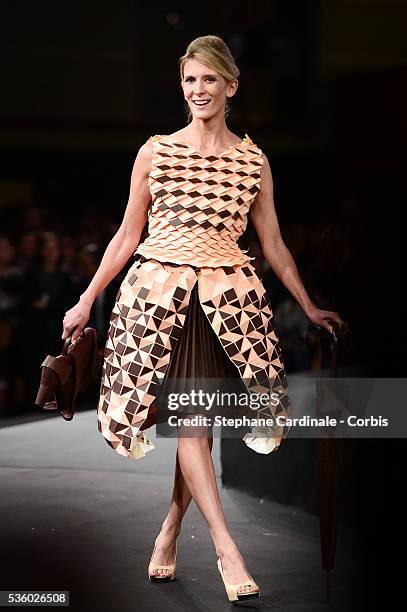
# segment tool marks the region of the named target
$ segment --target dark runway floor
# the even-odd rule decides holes
[[[70,591],[70,610],[135,612],[139,611],[218,611],[231,609],[216,564],[216,555],[207,527],[193,501],[189,507],[178,542],[177,580],[163,584],[150,583],[147,578],[147,569],[154,541],[168,508],[172,489],[176,439],[155,438],[154,428],[147,431],[156,448],[138,461],[123,458],[110,449],[97,430],[95,409],[76,414],[72,422],[64,422],[60,416],[0,428],[0,470],[1,590],[59,590]],[[325,575],[321,567],[318,517],[266,500],[260,500],[221,486],[220,439],[215,437],[213,454],[223,507],[228,524],[249,569],[262,590],[259,608],[287,611],[360,610],[361,585],[354,534],[340,527],[335,569],[332,574],[332,604],[325,603]]]

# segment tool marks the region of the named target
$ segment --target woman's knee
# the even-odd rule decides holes
[[[190,415],[194,418],[187,417],[180,423],[178,425],[177,430],[179,439],[193,439],[206,440],[210,437],[212,437],[212,427],[208,423],[203,421],[203,417],[207,418],[206,415],[201,415]],[[195,416],[201,419],[202,421],[194,422]]]
[[[196,428],[192,430],[189,428],[178,428],[178,445],[182,444],[184,445],[196,447],[207,447],[211,445],[212,436],[212,432],[208,431],[208,428]]]

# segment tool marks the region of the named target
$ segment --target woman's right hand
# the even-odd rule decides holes
[[[91,305],[90,304],[79,301],[75,306],[66,312],[63,321],[63,330],[62,339],[65,339],[71,335],[71,343],[74,344],[80,335],[90,316]]]

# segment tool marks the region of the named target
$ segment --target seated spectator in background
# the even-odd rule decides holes
[[[77,255],[77,245],[75,240],[71,236],[65,235],[61,239],[62,247],[62,261],[61,268],[66,272],[72,275],[74,274],[76,269]]]
[[[27,232],[22,235],[18,245],[18,249],[16,255],[16,265],[25,273],[29,273],[35,264],[38,252],[39,236],[34,232]]]
[[[20,269],[13,263],[15,254],[15,247],[7,237],[0,235],[0,385],[1,389],[0,398],[0,415],[5,414],[9,405],[15,400],[16,392],[14,381],[15,365],[18,354],[15,349],[15,344],[19,322],[19,308],[23,279],[23,275]]]
[[[15,316],[18,310],[19,296],[22,286],[23,274],[21,270],[15,263],[15,254],[16,250],[14,246],[7,237],[0,235],[0,315],[3,320],[11,318]]]
[[[39,368],[47,354],[56,355],[60,353],[63,344],[61,339],[63,318],[73,299],[73,291],[72,282],[68,273],[61,269],[62,257],[60,237],[51,232],[45,232],[41,237],[38,258],[30,274],[25,277],[21,307],[22,321],[20,337],[21,352],[24,363],[30,393],[34,394],[38,384]]]
[[[62,253],[60,237],[51,232],[46,232],[42,235],[38,260],[27,280],[26,293],[25,297],[28,311],[32,324],[31,331],[37,338],[44,351],[52,352],[52,347],[59,348],[60,342],[60,330],[65,312],[73,298],[73,288],[70,275],[62,269]]]

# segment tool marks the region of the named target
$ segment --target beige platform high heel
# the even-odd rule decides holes
[[[229,601],[245,601],[245,600],[258,598],[260,594],[260,589],[257,592],[239,593],[238,592],[239,587],[245,586],[254,585],[258,586],[250,574],[250,580],[237,584],[231,584],[226,582],[223,572],[220,558],[218,558],[217,563],[218,569],[221,575],[227,594]]]
[[[176,541],[174,563],[170,565],[160,565],[155,563],[150,560],[148,568],[148,577],[150,581],[161,582],[167,582],[175,579],[176,573],[176,567],[177,545]],[[170,572],[163,575],[156,575],[152,574],[153,571],[158,569],[167,570]],[[155,544],[152,556],[153,558],[156,546],[156,545]]]

